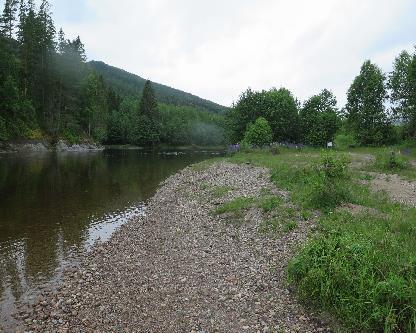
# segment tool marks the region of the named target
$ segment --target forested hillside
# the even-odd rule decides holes
[[[118,68],[106,64],[100,61],[90,61],[88,63],[91,68],[95,70],[98,74],[102,75],[106,82],[110,84],[115,90],[119,94],[124,97],[137,97],[137,92],[143,90],[146,80],[146,79]],[[153,83],[153,86],[157,100],[161,103],[178,106],[189,106],[215,113],[224,114],[226,110],[226,108],[220,105],[185,92],[157,83]]]
[[[141,99],[146,81],[139,77],[99,62],[86,62],[85,48],[79,37],[68,39],[61,28],[58,32],[52,17],[50,4],[47,0],[43,0],[38,9],[33,0],[6,0],[0,20],[0,142],[27,140],[47,140],[51,142],[63,139],[71,143],[87,140],[103,143],[134,144],[138,145],[173,144],[219,144],[224,142],[224,107],[189,94],[158,84],[154,84],[155,94],[151,82],[147,84],[152,107],[146,110]],[[149,128],[148,120],[153,124]]]

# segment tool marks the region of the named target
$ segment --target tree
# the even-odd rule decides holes
[[[393,70],[390,74],[388,84],[388,86],[391,91],[390,99],[393,106],[393,113],[405,122],[407,126],[408,134],[413,137],[416,137],[416,52],[412,55],[405,51],[403,51],[395,60],[393,66]]]
[[[346,109],[346,113],[347,123],[349,127],[354,133],[360,144],[379,145],[389,143],[392,139],[392,128],[391,123],[386,113],[384,105],[387,95],[385,83],[385,77],[380,68],[373,64],[369,61],[365,61],[361,68],[360,74],[354,80],[348,91]]]
[[[337,113],[338,111],[336,106],[337,102],[335,96],[328,90],[324,89],[321,93],[310,98],[305,102],[300,112],[301,131],[302,141],[306,144],[314,146],[325,146],[328,142],[333,141],[335,135],[340,125],[340,120]]]
[[[15,25],[17,9],[18,1],[16,0],[5,0],[4,11],[3,9],[3,14],[1,17],[1,30],[2,34],[12,40]]]
[[[148,80],[145,84],[141,100],[140,100],[138,121],[136,125],[136,134],[137,140],[140,144],[145,145],[152,145],[160,141],[160,118],[157,101],[150,81]]]
[[[151,118],[155,118],[157,117],[158,109],[157,101],[155,95],[151,82],[148,79],[145,84],[140,102],[139,108],[139,112],[141,115],[145,115]]]
[[[268,121],[264,117],[259,117],[254,124],[250,124],[245,134],[243,141],[249,144],[261,147],[271,143],[273,139],[273,133]]]
[[[265,118],[268,120],[273,131],[273,140],[277,142],[287,141],[292,142],[296,142],[299,138],[299,122],[298,105],[296,100],[292,94],[288,89],[284,88],[277,89],[273,88],[266,94],[265,107]]]
[[[272,129],[274,141],[289,141],[293,142],[298,140],[299,132],[299,123],[298,106],[296,101],[290,91],[284,88],[276,89],[274,88],[268,91],[255,92],[249,89],[242,94],[237,102],[229,112],[227,116],[231,139],[235,142],[242,140],[248,125],[255,122],[257,118],[262,117],[268,121]]]
[[[107,98],[107,89],[103,80],[103,78],[94,72],[91,72],[86,79],[83,87],[84,95],[84,104],[82,117],[84,130],[89,134],[87,135],[98,141],[102,142],[106,140],[107,136],[108,113]]]

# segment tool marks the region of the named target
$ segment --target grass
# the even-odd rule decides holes
[[[282,198],[275,196],[262,196],[258,203],[258,207],[262,209],[264,211],[263,212],[267,213],[272,211],[281,205],[283,201]]]
[[[404,178],[411,180],[416,180],[416,167],[412,166],[411,161],[412,157],[403,155],[398,151],[394,150],[384,149],[378,151],[375,155],[375,159],[373,163],[367,166],[366,170],[370,171],[379,172],[389,174],[397,174]]]
[[[214,164],[224,160],[224,158],[220,157],[214,157],[192,165],[190,167],[192,170],[197,172],[206,170],[207,169]]]
[[[317,234],[301,248],[288,266],[288,279],[295,288],[300,299],[308,304],[331,313],[353,331],[402,332],[416,332],[416,209],[391,202],[384,193],[372,193],[368,187],[360,183],[360,179],[371,178],[358,171],[350,171],[345,156],[336,152],[321,157],[317,151],[295,152],[290,153],[283,151],[278,156],[259,151],[233,155],[229,160],[236,163],[247,163],[270,168],[272,172],[271,179],[279,187],[290,191],[292,200],[301,208],[300,214],[302,218],[307,219],[313,210],[321,210],[321,215]],[[262,230],[290,230],[296,227],[296,212],[291,211],[275,199],[268,198],[266,194],[264,199],[256,204],[265,212],[278,215],[263,223]],[[353,215],[349,211],[335,209],[345,203],[350,203],[376,209],[380,214],[365,212]],[[409,169],[400,169],[398,174],[405,175]],[[230,206],[243,206],[248,204],[243,201]],[[388,173],[385,166],[378,170]],[[380,149],[373,149],[374,153],[381,153]]]
[[[342,319],[347,326],[360,331],[414,332],[416,324],[416,249],[414,245],[416,234],[416,210],[395,208],[388,219],[369,214],[354,216],[344,211],[337,212],[324,216],[320,222],[320,235],[309,242],[290,263],[288,270],[289,281],[297,287],[297,293],[303,301],[330,312]]]
[[[220,198],[224,196],[230,192],[231,190],[232,192],[232,188],[228,186],[214,186],[210,191],[210,192],[213,197]]]
[[[238,197],[228,202],[223,204],[216,208],[214,212],[215,215],[219,215],[228,214],[231,222],[236,223],[241,223],[243,215],[245,210],[251,207],[254,203],[256,199],[249,197]]]

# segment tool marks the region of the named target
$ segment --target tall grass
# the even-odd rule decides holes
[[[333,313],[352,329],[363,331],[406,332],[415,332],[416,326],[416,248],[415,244],[416,234],[416,210],[398,208],[387,218],[371,215],[354,216],[346,212],[337,212],[326,216],[321,220],[321,235],[310,241],[290,263],[288,269],[289,281],[295,285],[299,296],[303,301]]]
[[[306,211],[310,209],[318,209],[322,211],[318,234],[304,245],[290,263],[288,269],[288,279],[295,286],[300,299],[306,303],[330,312],[353,331],[388,332],[416,332],[416,209],[390,202],[387,196],[379,193],[372,193],[368,187],[357,181],[358,173],[349,172],[348,159],[341,154],[293,153],[284,152],[280,155],[274,156],[265,153],[245,154],[238,154],[230,160],[240,163],[248,162],[270,168],[272,181],[279,187],[291,191],[292,200],[296,202]],[[337,208],[344,203],[352,203],[373,209],[354,215],[346,210]]]

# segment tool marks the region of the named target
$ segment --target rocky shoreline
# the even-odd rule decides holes
[[[55,291],[45,292],[29,310],[21,309],[17,316],[23,322],[20,331],[43,332],[273,332],[322,332],[330,330],[317,317],[297,303],[285,280],[285,268],[296,247],[304,241],[315,228],[314,217],[298,223],[296,228],[279,233],[259,232],[260,227],[269,216],[258,207],[252,207],[244,211],[239,224],[229,223],[229,216],[212,214],[214,210],[222,204],[236,198],[258,198],[267,192],[279,197],[289,205],[287,193],[278,189],[270,182],[269,170],[245,165],[237,165],[221,162],[204,169],[189,167],[166,180],[149,203],[146,216],[130,222],[119,229],[108,242],[96,245],[82,261],[80,266],[66,269],[62,285]],[[213,193],[220,186],[226,186],[230,190],[220,196]]]
[[[104,150],[104,147],[87,141],[75,144],[70,144],[62,140],[60,140],[54,144],[52,144],[46,141],[36,141],[18,142],[14,142],[4,143],[0,144],[0,153],[24,153],[47,152],[53,151],[62,152],[76,152],[97,151]]]

